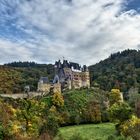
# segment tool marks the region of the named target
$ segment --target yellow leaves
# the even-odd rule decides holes
[[[114,93],[119,94],[120,92],[120,90],[118,89],[112,89],[111,92]]]
[[[19,126],[15,124],[14,124],[12,128],[13,132],[14,133],[18,133],[19,129]]]
[[[54,106],[50,106],[52,107],[48,110],[53,113],[57,112],[56,107],[53,105]]]
[[[9,121],[9,127],[7,129],[11,135],[14,135],[20,133],[22,127],[20,122],[16,120],[12,121]]]
[[[10,94],[13,93],[16,88],[17,82],[19,82],[21,78],[21,76],[19,72],[14,69],[10,68],[11,69],[4,67],[0,67],[0,78],[1,76],[0,81],[0,89],[1,93],[6,93]]]
[[[45,108],[46,106],[47,105],[43,102],[42,102],[39,104],[40,108]]]
[[[32,125],[32,123],[30,122],[28,122],[28,127],[31,127]]]
[[[2,122],[3,128],[8,136],[14,136],[14,137],[18,135],[20,137],[17,139],[21,140],[24,136],[28,138],[31,137],[38,137],[40,129],[46,122],[45,114],[46,104],[40,101],[33,99],[22,100],[17,100],[15,105],[17,105],[16,108],[0,99],[0,122]],[[14,101],[13,102],[14,104]],[[53,108],[52,109],[53,111]]]
[[[14,116],[12,117],[16,116],[16,112],[18,111],[11,106],[9,106],[9,110],[10,110],[12,115]]]
[[[64,106],[64,100],[62,95],[60,95],[62,94],[58,92],[54,94],[52,100],[52,101],[54,105],[59,107]]]
[[[16,113],[16,109],[12,108],[11,110],[13,113],[14,115]]]
[[[138,133],[139,135],[140,123],[140,119],[133,115],[132,118],[124,122],[121,126],[121,133],[126,136],[130,136],[135,139],[135,135],[136,137]]]
[[[119,103],[123,101],[123,97],[122,94],[119,89],[112,89],[110,95],[109,94],[110,104],[113,105],[115,103]]]
[[[113,94],[120,94],[120,90],[118,89],[112,89],[111,92]]]

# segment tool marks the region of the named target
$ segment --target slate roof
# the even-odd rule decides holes
[[[48,77],[42,77],[41,76],[40,81],[43,81],[44,85],[46,83],[49,83],[49,81]]]

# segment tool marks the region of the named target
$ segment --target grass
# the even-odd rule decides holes
[[[71,136],[76,135],[74,134],[78,134],[82,137],[87,139],[88,140],[107,140],[108,136],[114,134],[115,132],[115,128],[114,124],[110,123],[103,123],[99,124],[91,124],[85,125],[73,126],[69,126],[60,128],[60,131],[58,135],[60,135],[65,139],[63,140],[69,140]],[[58,138],[58,136],[54,139],[57,140]]]

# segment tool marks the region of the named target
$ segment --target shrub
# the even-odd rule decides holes
[[[140,138],[140,119],[135,116],[132,117],[132,118],[123,123],[120,127],[121,133],[125,136],[129,136],[133,138],[135,140],[139,140]]]
[[[86,108],[85,113],[84,111],[85,115],[84,113],[86,121],[90,122],[97,123],[101,122],[101,109],[100,105],[98,101],[89,101]]]
[[[52,100],[53,104],[54,105],[58,107],[60,107],[64,106],[64,100],[62,95],[60,94],[62,93],[56,92],[58,93],[54,93]]]
[[[123,99],[122,94],[119,89],[112,89],[110,94],[109,95],[110,105],[113,105],[115,103],[119,103],[123,101]]]
[[[127,103],[123,102],[121,103],[117,103],[113,104],[109,110],[110,120],[113,121],[117,122],[119,124],[131,118],[132,112],[131,108]]]

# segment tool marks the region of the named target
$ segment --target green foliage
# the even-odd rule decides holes
[[[119,89],[112,89],[109,95],[110,106],[111,105],[115,104],[113,103],[118,103],[122,102],[123,98],[122,100],[121,94],[122,94]]]
[[[121,132],[124,136],[129,136],[135,140],[139,140],[140,138],[140,119],[134,116],[132,116],[132,118],[126,121],[120,126]]]
[[[64,97],[65,103],[62,112],[65,112],[65,117],[68,119],[65,119],[65,125],[72,124],[89,123],[97,123],[101,122],[102,116],[102,112],[105,112],[107,109],[104,104],[104,100],[105,101],[107,97],[107,93],[101,90],[97,89],[81,89],[79,90],[75,90],[67,91],[64,93]],[[104,117],[105,122],[107,118]]]
[[[38,139],[42,136],[45,135],[49,138],[53,138],[53,136],[55,136],[58,130],[59,124],[58,126],[59,119],[57,116],[57,110],[56,112],[52,111],[55,109],[51,108],[49,109],[46,105],[45,103],[40,100],[30,99],[21,99],[19,100],[11,100],[13,101],[10,101],[14,103],[10,104],[2,100],[0,100],[0,116],[1,114],[0,120],[1,124],[0,125],[0,137],[4,136],[4,138],[12,140],[16,140],[23,139],[21,140],[34,139]],[[14,104],[14,108],[13,106]]]
[[[57,93],[59,92],[55,93],[54,94],[52,98],[52,101],[53,105],[58,106],[56,107],[60,107],[64,106],[64,100],[62,95],[60,94],[62,93]]]
[[[65,99],[64,112],[65,110],[68,114],[69,119],[66,120],[68,120],[66,124],[72,124],[89,123],[98,123],[102,121],[109,121],[108,114],[107,110],[109,106],[108,104],[107,97],[108,94],[102,90],[95,88],[91,88],[93,89],[84,89],[68,91],[67,93],[64,93],[64,101]]]
[[[27,99],[25,100],[21,100],[19,104],[20,107],[18,111],[17,109],[17,120],[20,121],[20,126],[21,124],[23,128],[24,127],[23,133],[26,133],[30,135],[31,136],[39,136],[39,131],[40,127],[42,127],[44,121],[45,121],[44,117],[45,113],[44,114],[45,105],[44,103],[34,100]]]
[[[21,76],[19,72],[15,70],[10,68],[4,67],[1,66],[0,69],[0,93],[7,93],[12,94],[10,93],[16,92],[17,88],[20,92],[19,85],[17,83],[18,80],[20,83],[21,79]]]
[[[132,109],[131,108],[127,103],[123,102],[121,103],[116,103],[111,106],[111,108],[109,108],[110,120],[113,121],[118,122],[116,123],[120,124],[127,120],[131,117],[132,113]]]
[[[136,90],[131,88],[131,92],[130,90],[128,95],[129,99],[128,97],[128,102],[131,106],[131,107],[135,108],[135,104],[139,101],[140,101],[140,93],[139,95],[138,91],[134,91]]]
[[[62,140],[65,139],[63,140],[68,140],[73,137],[75,138],[79,137],[82,139],[76,139],[79,140],[83,139],[88,140],[107,140],[108,136],[115,134],[115,125],[111,123],[102,123],[100,124],[95,124],[83,125],[73,126],[61,127],[60,129],[60,133],[59,131],[58,136],[61,135]],[[56,136],[54,140],[57,140],[57,136]]]
[[[92,80],[91,82],[93,86],[95,84],[93,83],[98,83],[99,87],[102,89],[109,91],[113,88],[118,88],[123,92],[128,92],[128,91],[131,87],[135,87],[139,88],[139,92],[140,90],[140,50],[124,50],[126,51],[116,53],[111,55],[110,57],[96,64],[89,67],[91,79]]]
[[[87,100],[86,93],[85,95],[84,91],[83,91],[73,90],[75,91],[71,91],[66,94],[64,94],[65,106],[64,106],[66,111],[70,112],[69,113],[70,121],[70,123],[75,123],[79,124],[81,120],[81,117],[83,110],[85,107]]]
[[[1,123],[0,124],[0,140],[3,140],[4,137],[3,132],[3,127]]]
[[[26,62],[17,62],[9,64],[0,67],[0,78],[1,76],[0,83],[0,93],[4,93],[8,94],[15,93],[20,93],[24,91],[24,87],[29,84],[31,91],[36,91],[37,89],[37,84],[41,76],[47,76],[50,78],[48,79],[53,79],[54,75],[54,66],[50,64],[46,65],[47,64],[38,64]]]
[[[53,136],[55,136],[57,134],[59,126],[59,115],[55,106],[52,106],[49,110],[46,115],[47,115],[47,123],[46,127],[49,133]]]
[[[78,89],[80,90],[75,90],[65,91],[65,92],[61,94],[57,94],[59,93],[46,97],[41,98],[42,102],[46,103],[48,107],[52,109],[54,106],[57,113],[56,116],[58,116],[59,124],[63,126],[66,125],[72,124],[91,123],[98,123],[102,121],[105,122],[109,120],[107,110],[109,106],[108,105],[107,97],[108,93],[104,91],[99,89]]]
[[[129,90],[129,95],[128,102],[133,109],[135,113],[139,118],[140,116],[140,94],[139,94],[137,89],[135,88],[131,88],[130,92]]]
[[[87,106],[84,113],[86,113],[84,115],[87,122],[90,122],[97,123],[101,122],[101,110],[99,102],[92,100],[94,101],[89,101],[87,104]]]

